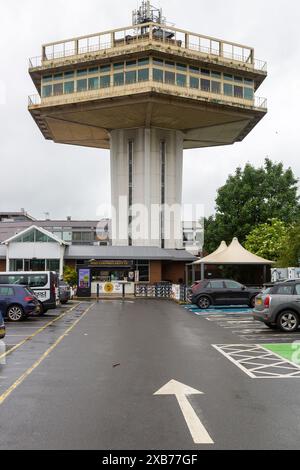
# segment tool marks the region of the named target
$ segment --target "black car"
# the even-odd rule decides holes
[[[191,300],[193,304],[198,305],[200,309],[206,309],[212,306],[246,305],[250,307],[255,307],[255,297],[262,291],[257,288],[248,288],[236,281],[223,279],[215,279],[213,280],[203,280],[197,285],[193,286],[193,294]]]

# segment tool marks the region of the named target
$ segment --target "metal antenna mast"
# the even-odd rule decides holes
[[[162,9],[160,9],[154,6],[152,6],[149,0],[143,0],[140,7],[136,10],[133,11],[133,25],[143,24],[146,23],[153,22],[161,24],[165,24],[165,19],[162,14]]]

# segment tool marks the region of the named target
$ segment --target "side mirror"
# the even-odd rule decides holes
[[[242,291],[245,291],[246,290],[246,286],[242,286]]]

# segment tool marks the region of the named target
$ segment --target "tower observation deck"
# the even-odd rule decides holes
[[[42,56],[30,59],[29,73],[39,94],[29,97],[29,111],[46,139],[59,143],[106,149],[110,149],[113,217],[113,244],[123,246],[159,246],[165,248],[181,248],[181,242],[175,234],[181,232],[181,222],[175,217],[174,225],[180,226],[180,231],[174,230],[166,236],[167,217],[162,213],[149,217],[153,206],[163,207],[181,203],[182,185],[183,150],[188,149],[228,145],[242,141],[268,112],[266,99],[257,97],[255,93],[267,76],[266,63],[256,59],[253,48],[176,28],[167,24],[160,10],[153,7],[145,0],[134,14],[131,26],[42,45]],[[132,223],[136,215],[131,209],[138,204],[148,208],[149,216],[139,219],[139,233],[132,233]]]

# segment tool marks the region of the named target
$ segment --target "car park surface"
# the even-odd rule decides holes
[[[7,325],[6,356],[0,359],[0,404],[1,423],[0,449],[184,449],[295,449],[299,448],[298,429],[299,424],[295,407],[300,407],[299,382],[300,366],[283,357],[278,358],[278,351],[266,350],[277,344],[291,344],[300,337],[300,333],[283,335],[253,321],[251,309],[242,307],[221,307],[204,311],[195,306],[179,306],[172,302],[161,300],[103,301],[97,302],[74,302],[43,317],[33,317],[22,323]],[[175,397],[154,394],[172,379],[199,391],[204,394],[189,396],[188,401],[212,438],[213,444],[195,445]],[[283,395],[286,405],[280,405]]]

